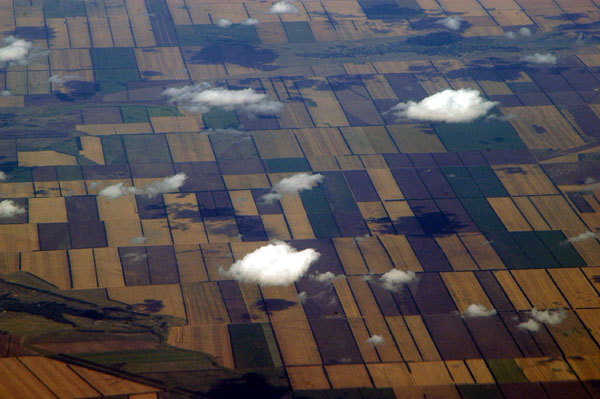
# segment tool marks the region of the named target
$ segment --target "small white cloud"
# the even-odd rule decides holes
[[[143,236],[139,236],[131,239],[131,242],[134,244],[142,244],[146,242],[147,240],[147,238]]]
[[[104,188],[97,194],[108,199],[113,200],[129,194],[139,194],[139,189],[132,187],[125,186],[124,183],[116,183],[118,184],[111,185]]]
[[[229,27],[233,24],[232,21],[229,20],[225,18],[222,18],[218,20],[216,24],[218,27],[225,28]]]
[[[473,89],[463,88],[464,89],[454,90],[448,89],[429,96],[418,102],[411,101],[404,103],[400,103],[389,110],[398,118],[405,119],[444,122],[451,123],[466,122],[470,122],[486,115],[498,103],[486,100],[479,91]]]
[[[282,14],[297,13],[300,11],[296,5],[294,5],[292,1],[288,0],[282,0],[272,5],[269,9],[269,13],[274,14]]]
[[[487,309],[484,305],[476,304],[472,304],[467,307],[466,311],[461,315],[464,317],[470,317],[474,318],[479,317],[488,317],[496,314],[498,312],[494,309]]]
[[[284,195],[291,194],[296,194],[302,191],[312,189],[315,184],[321,183],[324,179],[324,175],[317,174],[298,173],[281,180],[272,188],[273,192],[263,195],[260,200],[265,203],[271,203],[275,200],[281,199]]]
[[[392,291],[396,289],[400,285],[409,283],[415,280],[416,276],[415,272],[411,271],[404,271],[397,269],[392,269],[381,276],[381,280],[385,289]]]
[[[537,53],[535,53],[535,54],[523,57],[523,61],[533,64],[539,64],[552,65],[556,64],[557,60],[556,56],[550,53],[543,54]]]
[[[1,91],[0,92],[0,96],[5,97],[11,96],[12,94],[10,90],[3,90]]]
[[[249,26],[256,25],[259,23],[259,20],[251,17],[241,22],[242,26],[243,25]]]
[[[66,75],[53,74],[48,80],[49,83],[51,83],[59,85],[72,81],[80,81],[83,79],[79,76],[77,75],[65,74]]]
[[[187,174],[181,172],[174,175],[166,177],[162,180],[156,181],[147,186],[142,189],[142,193],[148,195],[149,197],[153,197],[161,193],[175,192],[181,188],[187,179]]]
[[[307,293],[305,291],[301,291],[298,295],[298,300],[301,302],[299,303],[304,303],[307,299]]]
[[[369,274],[365,275],[362,276],[364,277],[362,277],[364,281],[373,281],[373,275]]]
[[[23,39],[19,39],[13,36],[8,36],[1,41],[5,45],[0,48],[0,62],[5,62],[11,64],[17,64],[22,65],[27,63],[29,57],[32,50],[32,43],[27,41]]]
[[[315,184],[321,183],[324,179],[324,175],[320,174],[315,174],[313,175],[305,173],[299,173],[283,179],[278,182],[275,186],[275,190],[282,195],[296,193],[306,190],[310,190]]]
[[[536,332],[540,330],[541,326],[541,324],[537,322],[537,321],[533,319],[530,319],[525,322],[519,323],[517,326],[517,328],[528,331],[532,332]]]
[[[463,20],[461,17],[457,16],[450,16],[437,21],[437,23],[442,25],[448,29],[456,31],[460,29],[461,24]]]
[[[366,340],[367,343],[370,343],[376,346],[380,345],[384,343],[384,339],[382,336],[375,334],[374,333],[371,337]]]
[[[274,192],[269,193],[265,194],[259,198],[262,203],[269,204],[270,204],[277,200],[280,200],[282,197],[282,195],[278,193]]]
[[[15,204],[15,202],[11,200],[3,200],[0,204],[0,218],[10,218],[25,213],[26,211],[25,209]]]
[[[8,179],[8,175],[5,172],[1,171],[0,172],[0,181],[6,181]]]
[[[252,252],[246,255],[240,260],[236,261],[227,271],[220,269],[220,273],[238,281],[262,284],[267,286],[284,285],[292,284],[304,275],[312,264],[321,256],[317,251],[311,248],[299,251],[285,242],[279,241],[275,241]]]
[[[554,310],[547,310],[541,311],[535,308],[531,310],[532,317],[538,322],[551,325],[558,325],[567,318],[567,312],[562,309]]]
[[[179,88],[169,88],[162,92],[172,102],[191,112],[196,112],[205,113],[215,108],[227,110],[235,110],[250,115],[274,115],[281,111],[284,105],[280,102],[270,100],[267,94],[256,92],[253,88],[249,88],[238,90],[232,90],[221,87],[214,88],[206,82],[191,86],[186,86]]]
[[[530,29],[526,27],[522,27],[517,31],[509,31],[505,33],[505,37],[506,37],[510,39],[516,39],[519,37],[529,37],[533,34],[532,33]]]
[[[182,172],[175,175],[167,177],[159,181],[155,181],[141,189],[140,188],[124,186],[124,183],[119,183],[105,187],[97,194],[112,200],[119,198],[123,196],[133,194],[138,195],[142,195],[144,194],[151,198],[160,193],[164,193],[177,191],[185,182],[188,177]]]
[[[576,236],[568,238],[567,241],[572,243],[575,242],[579,242],[588,240],[598,238],[598,234],[594,232],[590,231],[586,231]]]
[[[535,308],[533,308],[530,313],[532,317],[528,320],[517,325],[518,328],[529,331],[534,332],[539,331],[542,323],[552,325],[557,325],[566,319],[568,315],[567,312],[562,309],[554,310],[547,310],[541,311]]]
[[[310,277],[319,282],[326,283],[330,283],[338,277],[333,273],[329,271],[326,272],[312,275],[313,276]]]
[[[525,37],[529,37],[533,34],[532,33],[530,29],[526,27],[523,27],[519,29],[518,34],[521,36]]]

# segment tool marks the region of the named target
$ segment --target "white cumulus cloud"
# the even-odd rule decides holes
[[[523,27],[519,29],[518,33],[520,36],[527,37],[531,36],[532,33],[530,29],[526,27]]]
[[[124,185],[124,183],[119,183],[105,187],[98,194],[111,200],[119,198],[123,196],[132,194],[141,195],[145,194],[149,197],[153,197],[160,193],[164,193],[177,191],[185,182],[187,178],[185,173],[182,172],[175,175],[169,176],[161,180],[155,181],[142,188],[130,187]]]
[[[305,173],[298,173],[281,180],[272,187],[272,192],[264,195],[260,198],[261,201],[268,204],[280,199],[285,195],[290,194],[296,194],[302,191],[311,189],[314,185],[322,182],[325,176],[321,174],[315,174],[313,175]]]
[[[56,85],[61,85],[70,81],[80,81],[83,79],[79,76],[77,75],[65,74],[66,75],[53,74],[48,80],[49,83],[58,84]]]
[[[5,172],[1,171],[0,172],[0,181],[6,181],[8,179],[8,175]]]
[[[216,24],[218,27],[225,28],[229,27],[233,24],[231,20],[224,18],[222,18],[218,20]]]
[[[385,289],[392,291],[396,289],[400,285],[409,283],[415,280],[416,276],[415,272],[411,271],[404,271],[397,269],[392,269],[381,276],[381,280]]]
[[[550,53],[543,54],[537,53],[523,57],[523,61],[533,64],[539,64],[552,65],[556,64],[557,60],[556,56]]]
[[[579,242],[597,238],[598,234],[594,232],[590,231],[586,231],[576,236],[568,238],[567,241],[570,242]]]
[[[567,312],[561,309],[555,310],[547,310],[541,311],[535,308],[531,310],[532,317],[538,322],[551,325],[558,325],[567,318]]]
[[[522,27],[517,31],[509,31],[505,33],[505,37],[509,38],[510,39],[516,39],[520,37],[529,37],[533,34],[532,33],[530,29],[526,27]]]
[[[311,248],[299,251],[285,242],[280,241],[276,241],[265,246],[261,247],[246,255],[241,259],[235,262],[227,271],[220,269],[221,274],[242,282],[256,283],[268,286],[285,285],[292,284],[304,275],[312,264],[321,256],[317,251]]]
[[[0,48],[0,62],[4,62],[12,64],[20,64],[18,65],[26,64],[27,62],[33,47],[32,43],[23,39],[19,39],[13,36],[8,36],[1,41],[5,45]]]
[[[242,26],[243,25],[249,26],[256,25],[259,23],[259,20],[255,18],[251,17],[241,22]]]
[[[3,200],[0,204],[0,218],[9,218],[13,217],[17,215],[23,214],[27,211],[25,209],[15,204],[15,202],[11,200]]]
[[[298,6],[294,5],[292,1],[288,0],[282,0],[272,5],[269,9],[269,13],[274,14],[281,14],[298,13],[299,11]]]
[[[448,89],[429,96],[418,102],[411,101],[404,103],[399,103],[390,110],[397,118],[404,119],[431,121],[454,123],[461,122],[470,122],[486,115],[498,103],[486,100],[479,91],[473,89],[463,88],[464,89],[454,90]]]
[[[329,271],[326,272],[317,274],[310,275],[312,276],[310,277],[319,282],[326,283],[330,283],[334,280],[339,277],[343,277],[343,275],[337,276],[333,273]]]
[[[547,324],[554,326],[559,324],[566,319],[568,315],[566,311],[562,309],[554,310],[545,310],[541,311],[535,308],[530,311],[531,317],[530,319],[517,325],[518,328],[529,331],[534,332],[538,331],[541,327],[542,323]]]
[[[184,184],[187,179],[187,174],[181,172],[174,175],[166,177],[161,180],[153,182],[147,186],[142,189],[143,193],[149,196],[149,197],[153,197],[160,193],[164,193],[177,191]]]
[[[253,88],[249,88],[238,90],[232,90],[221,87],[212,87],[207,83],[202,83],[192,86],[188,85],[180,88],[169,88],[162,92],[171,101],[191,112],[199,112],[204,113],[216,108],[227,110],[236,110],[251,115],[259,114],[264,115],[273,115],[279,112],[283,108],[283,104],[277,101],[270,100],[267,94],[257,92]]]
[[[0,92],[0,96],[5,97],[11,96],[12,94],[10,90],[3,90],[1,91]]]
[[[382,345],[380,344],[384,343],[384,339],[382,336],[375,334],[374,333],[371,337],[366,340],[366,342],[373,344],[375,346]]]
[[[533,319],[530,319],[526,321],[518,324],[517,328],[528,331],[532,332],[536,332],[540,330],[541,326],[537,321]]]
[[[472,304],[467,307],[466,311],[461,315],[464,317],[474,317],[472,318],[481,317],[486,317],[491,316],[496,314],[498,312],[494,309],[487,309],[484,305],[478,304]]]
[[[450,16],[437,21],[437,23],[442,25],[448,29],[456,31],[460,29],[461,24],[463,20],[461,17],[457,16]]]
[[[134,187],[129,187],[124,185],[124,183],[119,183],[105,187],[97,194],[108,199],[113,200],[129,194],[138,194],[140,190]]]

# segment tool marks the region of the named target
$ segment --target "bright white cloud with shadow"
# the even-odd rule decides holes
[[[385,289],[392,291],[396,290],[400,286],[411,282],[416,279],[416,273],[412,271],[404,271],[397,269],[393,269],[383,274],[380,278],[382,282]]]
[[[191,86],[188,85],[180,88],[171,87],[163,91],[163,95],[167,96],[170,102],[173,102],[191,112],[197,112],[204,113],[208,112],[212,109],[234,110],[249,115],[272,115],[276,114],[282,110],[283,104],[277,101],[270,100],[267,94],[261,93],[256,91],[252,88],[248,88],[239,90],[232,90],[222,87],[212,87],[206,82]]]
[[[472,89],[465,88],[457,90],[448,89],[429,96],[418,102],[412,101],[398,104],[389,110],[399,119],[419,120],[426,121],[454,123],[465,122],[470,122],[485,116],[498,103],[486,100],[479,91]]]
[[[371,337],[366,340],[367,343],[370,343],[376,346],[380,345],[384,343],[384,339],[382,336],[375,334],[374,333]]]
[[[276,200],[280,200],[284,196],[290,194],[296,194],[302,191],[312,189],[314,185],[321,183],[324,179],[324,175],[318,174],[297,173],[281,180],[272,187],[272,192],[264,195],[260,198],[261,202],[269,204]]]
[[[526,27],[523,27],[519,29],[518,33],[519,35],[524,37],[528,37],[532,35],[532,33],[530,29]]]
[[[103,188],[98,194],[99,196],[104,197],[110,200],[113,200],[129,194],[138,194],[142,191],[134,187],[129,187],[124,185],[124,183],[116,183],[118,184],[111,185]]]
[[[540,330],[541,326],[541,324],[537,322],[537,321],[533,319],[530,319],[526,321],[518,324],[517,328],[528,331],[532,332],[536,332]]]
[[[522,27],[517,31],[510,31],[506,32],[504,36],[507,38],[512,39],[516,39],[520,37],[529,37],[533,34],[532,33],[530,29],[526,27]]]
[[[181,172],[174,175],[166,177],[164,179],[152,182],[151,184],[147,186],[142,189],[143,193],[150,197],[154,197],[158,194],[177,191],[184,184],[187,179],[187,174]]]
[[[545,310],[541,311],[535,308],[533,308],[530,313],[531,315],[530,319],[517,325],[518,328],[529,331],[534,332],[539,331],[542,324],[546,324],[554,326],[560,324],[568,317],[568,313],[564,309],[552,310]]]
[[[448,29],[452,30],[457,31],[460,29],[463,19],[461,17],[457,16],[450,16],[437,21],[438,24],[440,24]]]
[[[311,278],[319,282],[328,284],[333,282],[336,278],[343,277],[343,275],[337,276],[333,273],[329,271],[326,272],[317,274],[315,274],[311,275]]]
[[[161,193],[173,192],[178,190],[185,183],[187,176],[182,172],[175,175],[169,176],[161,180],[155,181],[142,188],[130,187],[124,185],[124,183],[119,183],[105,187],[97,194],[100,196],[112,200],[119,198],[123,196],[132,194],[139,195],[146,195],[151,198]]]
[[[256,25],[259,23],[259,20],[255,18],[251,17],[241,22],[241,25],[249,26]]]
[[[536,54],[526,56],[521,59],[526,62],[531,64],[544,65],[553,65],[557,63],[558,58],[554,55],[550,53],[543,54],[535,53]]]
[[[555,310],[545,310],[541,311],[535,308],[533,308],[531,312],[532,317],[538,322],[551,325],[558,325],[567,318],[567,312],[561,309]]]
[[[33,47],[32,43],[23,39],[19,39],[13,36],[8,36],[2,40],[3,47],[0,48],[0,62],[5,62],[5,63],[22,65],[27,63],[32,52]]]
[[[25,214],[26,210],[18,205],[12,200],[3,200],[0,204],[0,218],[10,218],[21,214]]]
[[[488,317],[496,314],[498,312],[494,309],[487,309],[484,305],[478,304],[472,304],[467,307],[466,311],[462,315],[463,317],[472,318],[484,317]]]
[[[298,13],[299,11],[298,7],[291,1],[289,0],[282,0],[272,5],[269,9],[269,13],[274,14],[283,14]]]
[[[567,241],[572,243],[577,242],[586,241],[592,239],[598,238],[598,234],[594,232],[590,231],[586,231],[576,236],[568,238]]]
[[[225,276],[243,282],[255,283],[267,286],[290,285],[302,277],[313,263],[319,259],[320,255],[316,250],[310,248],[299,251],[285,242],[279,241],[278,240],[259,248],[243,257],[232,265],[229,270],[219,269],[220,273]]]
[[[218,27],[225,28],[229,27],[233,24],[231,20],[224,18],[222,18],[218,20],[216,24]]]

